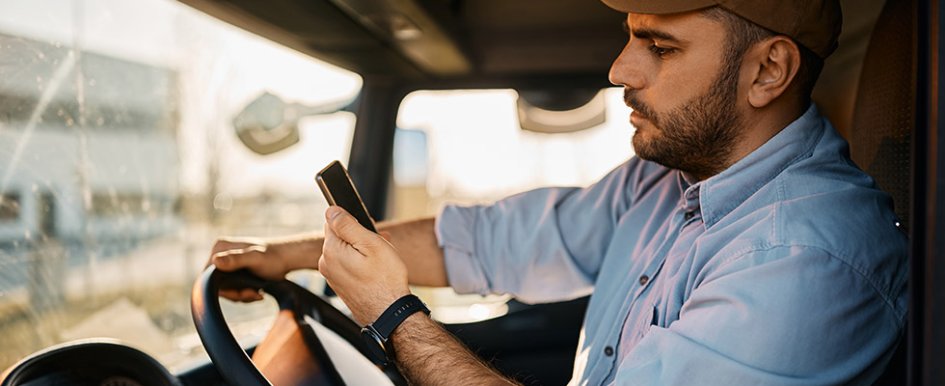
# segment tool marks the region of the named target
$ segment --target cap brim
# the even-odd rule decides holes
[[[705,8],[717,5],[717,0],[602,0],[603,3],[613,9],[626,13],[657,14],[669,14],[686,12]]]

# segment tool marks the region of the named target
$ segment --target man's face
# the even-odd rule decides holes
[[[627,20],[630,40],[612,66],[610,76],[612,83],[625,86],[625,103],[633,109],[630,120],[637,129],[632,141],[637,156],[666,166],[687,172],[701,179],[718,173],[727,167],[733,147],[741,132],[738,114],[735,107],[738,91],[739,60],[727,56],[726,31],[720,22],[703,17],[697,11],[683,14],[664,16],[629,14]]]

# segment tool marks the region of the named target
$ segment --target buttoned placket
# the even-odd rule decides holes
[[[624,317],[620,325],[615,344],[607,345],[604,349],[604,355],[611,358],[607,375],[600,380],[602,385],[611,377],[616,366],[616,361],[619,356],[615,351],[614,347],[619,347],[626,331],[631,309],[636,306],[637,300],[643,297],[652,288],[653,284],[664,265],[668,254],[673,248],[679,236],[685,227],[701,218],[699,198],[699,192],[701,184],[696,184],[685,189],[679,208],[672,220],[673,222],[662,243],[648,266],[637,280],[629,281],[631,288],[634,286],[639,287],[629,293],[628,305],[622,313]]]
[[[682,208],[684,221],[680,231],[695,220],[701,219],[700,191],[702,185],[701,183],[690,186],[684,193],[685,201]]]
[[[613,347],[618,347],[622,340],[630,314],[630,310],[637,305],[637,301],[645,295],[653,286],[666,260],[667,255],[675,244],[684,227],[693,221],[698,215],[698,186],[693,189],[687,189],[684,199],[675,215],[662,243],[657,250],[647,267],[636,280],[628,281],[631,288],[627,288],[629,295],[622,313],[624,317],[619,325],[615,344],[604,346],[604,355],[611,358],[607,375],[601,379],[601,385],[611,377],[615,367],[617,356]],[[691,216],[687,213],[696,213]],[[631,291],[633,286],[638,287]],[[692,195],[688,194],[692,191]]]

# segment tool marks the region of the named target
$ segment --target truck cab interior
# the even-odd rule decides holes
[[[607,79],[608,68],[627,38],[620,26],[625,16],[594,0],[270,0],[182,0],[174,4],[232,26],[299,54],[357,74],[361,83],[353,97],[325,104],[297,103],[265,91],[226,121],[232,140],[258,157],[276,157],[312,134],[300,128],[302,118],[344,112],[355,118],[346,150],[347,167],[368,209],[378,220],[401,217],[413,196],[397,186],[398,162],[411,163],[414,157],[399,157],[407,100],[417,95],[448,100],[453,94],[492,90],[510,90],[518,130],[543,138],[570,138],[602,124],[607,113],[604,98],[618,99]],[[843,0],[844,25],[838,50],[827,60],[813,95],[815,103],[851,144],[852,159],[894,197],[896,212],[910,238],[909,321],[897,352],[876,385],[945,385],[945,328],[945,231],[939,222],[945,218],[945,163],[938,155],[945,131],[937,113],[944,109],[938,93],[945,12],[938,2],[926,0]],[[190,261],[186,294],[167,301],[188,307],[207,354],[183,367],[167,365],[153,355],[112,340],[72,341],[19,357],[4,374],[0,385],[86,384],[103,385],[169,385],[362,384],[377,376],[393,384],[407,384],[392,364],[357,379],[357,366],[375,367],[358,354],[367,352],[356,327],[329,290],[292,282],[264,282],[250,276],[200,272],[202,261]],[[442,318],[445,327],[498,370],[526,385],[564,385],[569,381],[587,298],[552,304],[530,304],[499,298],[502,310],[474,320]],[[215,291],[226,285],[247,285],[260,288],[277,300],[270,326],[254,340],[237,342],[227,310],[253,306],[220,302]],[[505,136],[483,140],[474,154],[487,159]],[[214,199],[210,210],[239,205],[240,200]],[[430,132],[419,142],[427,144],[457,131]],[[1,242],[0,264],[18,248]],[[211,79],[227,66],[216,66],[201,74]],[[17,105],[2,95],[0,112]],[[3,319],[7,308],[0,307],[0,329],[11,324]],[[179,200],[168,211],[182,211],[186,201]],[[0,147],[0,153],[19,154],[16,147]],[[0,115],[0,131],[13,124]],[[14,134],[9,143],[21,143],[25,134]],[[324,165],[308,165],[312,175]],[[556,173],[555,163],[542,172]],[[445,191],[463,186],[446,184]],[[616,124],[632,130],[625,120]],[[310,176],[306,181],[318,195]],[[24,198],[10,194],[8,200]]]

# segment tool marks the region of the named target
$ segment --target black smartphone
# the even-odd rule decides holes
[[[361,225],[373,232],[377,233],[372,217],[369,214],[349,175],[344,167],[338,160],[332,162],[316,174],[316,181],[323,194],[330,205],[336,205],[341,207],[354,216]]]

